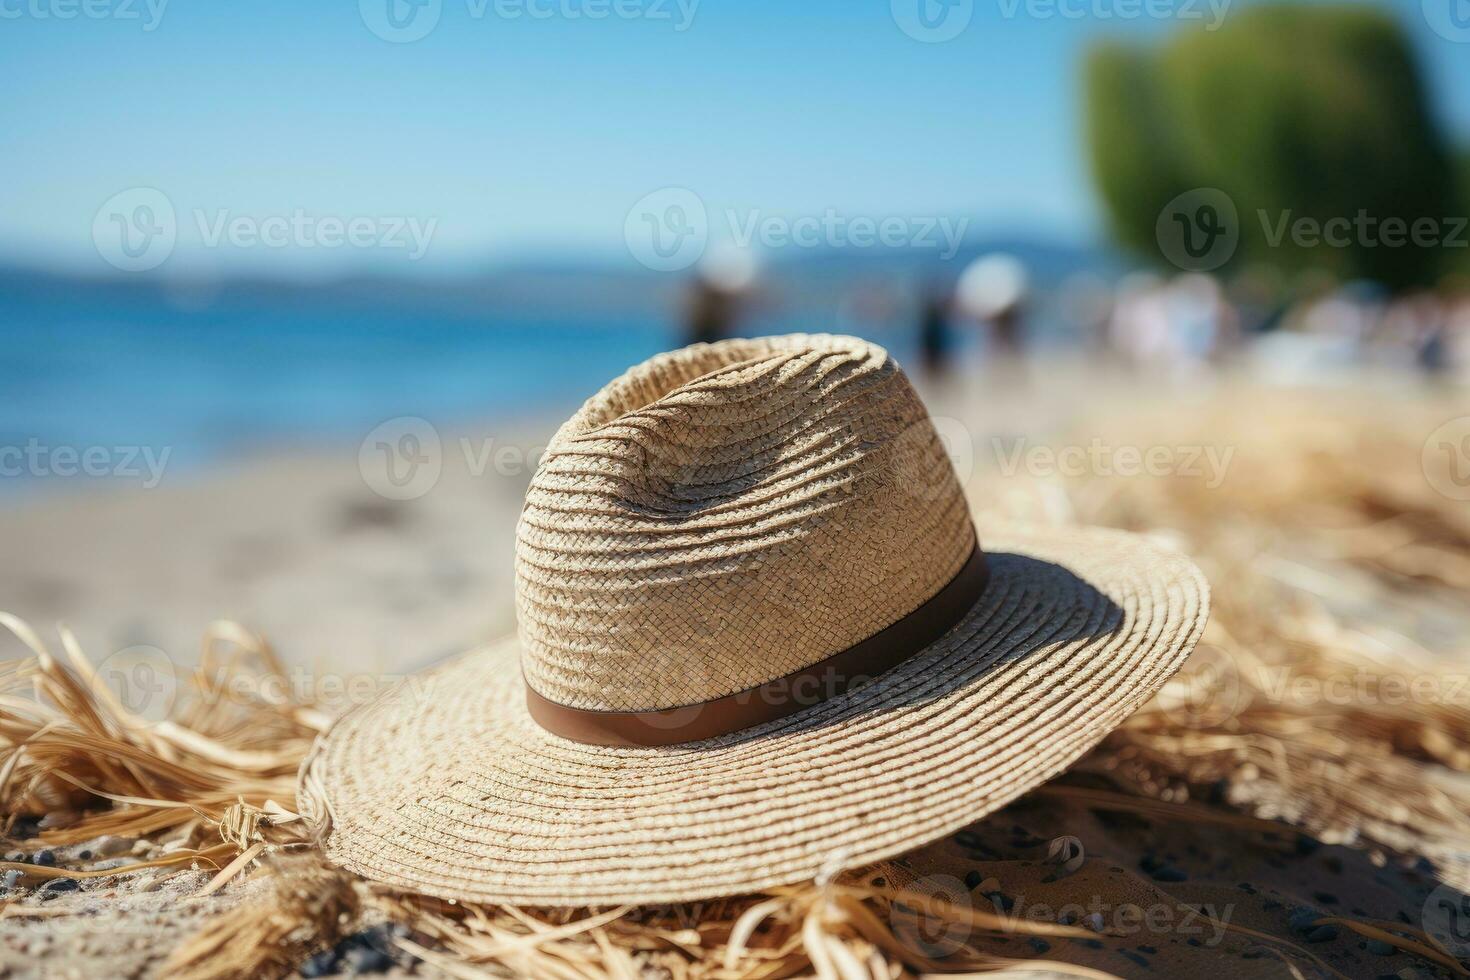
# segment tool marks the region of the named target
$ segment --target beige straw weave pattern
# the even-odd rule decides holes
[[[639,711],[670,708],[722,697],[807,667],[876,633],[924,603],[957,573],[975,545],[967,505],[928,415],[909,382],[883,349],[852,337],[795,336],[700,345],[655,358],[609,385],[562,427],[547,449],[529,490],[518,531],[517,596],[525,678],[544,697],[577,708]]]
[[[1067,768],[1147,700],[1182,664],[1205,626],[1209,588],[1190,560],[1131,534],[1096,529],[982,526],[991,580],[975,607],[942,638],[872,681],[768,723],[716,738],[648,749],[587,745],[548,733],[527,713],[523,667],[542,692],[570,703],[653,707],[749,686],[902,615],[947,581],[967,555],[972,532],[950,469],[906,380],[881,349],[845,338],[792,337],[700,347],[655,359],[614,382],[561,429],[531,490],[520,532],[518,572],[524,638],[458,656],[348,713],[320,740],[302,775],[301,812],[328,825],[327,858],[367,878],[446,898],[527,905],[573,906],[686,901],[749,892],[895,856],[978,820]],[[828,576],[849,602],[845,610],[823,592]]]

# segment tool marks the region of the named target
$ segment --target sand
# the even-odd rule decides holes
[[[365,699],[402,674],[514,628],[511,561],[515,524],[529,470],[514,466],[478,473],[467,458],[488,445],[533,448],[544,443],[555,421],[542,419],[443,434],[443,471],[433,488],[411,500],[387,500],[364,477],[357,443],[316,451],[256,455],[203,471],[169,476],[158,488],[37,486],[0,507],[0,536],[11,559],[0,566],[0,605],[42,629],[65,620],[95,660],[136,663],[140,644],[181,665],[195,662],[200,631],[213,619],[232,618],[265,635],[330,710]],[[1261,390],[1245,398],[1202,377],[1150,390],[1136,377],[1082,385],[1079,364],[1043,374],[991,376],[971,385],[929,386],[925,392],[943,434],[957,440],[956,459],[977,511],[1036,519],[1095,520],[1172,535],[1148,513],[1150,481],[1181,478],[1182,466],[1214,502],[1260,488],[1268,425],[1318,425],[1323,453],[1352,452],[1352,426],[1365,407],[1424,437],[1465,410],[1464,392],[1428,391],[1405,378],[1372,379],[1353,389]],[[1167,850],[1187,880],[1161,883],[1137,859],[1149,846],[1137,823],[1033,798],[911,858],[916,874],[962,876],[970,866],[1010,895],[1045,895],[1046,847],[1052,838],[1073,834],[1086,842],[1086,874],[1126,878],[1131,890],[1234,904],[1236,914],[1290,933],[1289,916],[1307,906],[1330,912],[1321,881],[1338,880],[1332,905],[1348,900],[1374,918],[1418,917],[1433,882],[1409,853],[1370,856],[1347,848],[1296,850],[1289,830],[1275,843],[1230,838],[1209,827],[1173,828]],[[46,899],[31,889],[11,889],[0,934],[0,976],[136,976],[154,972],[169,949],[210,915],[251,897],[252,882],[237,883],[206,899],[191,898],[211,873],[155,871],[86,883],[79,891]],[[1409,637],[1430,656],[1463,655],[1470,646],[1455,596],[1434,585],[1392,596],[1364,585],[1366,605],[1343,613]],[[1207,967],[1203,954],[1175,937],[1163,942],[1141,937],[1130,957],[1066,940],[1051,954],[1125,976],[1174,975]],[[1364,579],[1363,568],[1284,536],[1261,558],[1292,588],[1310,588],[1314,578],[1350,584]],[[1432,976],[1401,954],[1374,955],[1361,937],[1345,933],[1313,949],[1349,976]],[[1391,466],[1409,496],[1439,493],[1407,449]],[[1232,939],[1231,959],[1253,965],[1244,975],[1284,976],[1280,962]],[[1170,474],[1117,472],[1119,464],[1158,446]],[[1219,417],[1224,403],[1251,407],[1229,427]],[[1056,454],[1073,448],[1085,472],[1072,474]],[[1020,938],[992,951],[1026,956]],[[22,653],[7,637],[3,657]]]

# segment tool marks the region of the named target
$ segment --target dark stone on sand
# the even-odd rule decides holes
[[[1289,917],[1289,925],[1295,932],[1305,932],[1315,927],[1316,921],[1324,916],[1314,909],[1298,909]]]
[[[1187,873],[1175,867],[1168,865],[1164,865],[1151,872],[1152,880],[1168,883],[1175,883],[1187,881],[1189,877]]]
[[[982,881],[982,877],[977,870],[971,870],[965,875],[964,882],[966,887],[972,890],[978,886]]]
[[[315,954],[302,963],[299,970],[301,976],[307,978],[318,978],[336,974],[339,957],[335,949],[328,949]]]
[[[355,974],[364,974],[383,973],[393,967],[394,961],[387,953],[369,946],[357,946],[348,950],[344,958],[350,973]]]
[[[43,849],[35,853],[31,863],[43,867],[53,867],[57,864],[54,852],[49,849]]]
[[[1045,954],[1051,949],[1051,945],[1045,940],[1038,937],[1033,937],[1028,941],[1031,947],[1037,954]]]
[[[64,893],[76,891],[79,886],[77,880],[65,878],[51,879],[43,885],[39,895],[42,900],[48,900]]]
[[[1202,942],[1196,938],[1191,937],[1186,940],[1187,944],[1193,947],[1198,947],[1202,946]]]
[[[1309,855],[1314,853],[1322,846],[1320,841],[1305,834],[1298,834],[1295,841],[1295,850],[1300,855]]]
[[[93,856],[93,852],[89,849],[84,849],[79,851],[77,856],[79,860],[91,860]]]
[[[986,896],[999,911],[1006,912],[1011,911],[1014,905],[1014,900],[999,891],[988,893]]]
[[[1310,943],[1317,943],[1328,942],[1336,939],[1339,935],[1339,931],[1337,927],[1330,924],[1326,924],[1315,928],[1306,935],[1306,941]]]
[[[1397,954],[1400,950],[1391,944],[1378,939],[1372,939],[1367,942],[1366,947],[1367,951],[1378,956],[1388,956]]]

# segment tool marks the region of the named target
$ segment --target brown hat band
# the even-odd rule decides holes
[[[728,696],[669,709],[636,712],[581,709],[550,701],[525,683],[527,706],[531,717],[545,730],[573,741],[606,746],[667,746],[728,734],[784,717],[867,683],[928,647],[961,621],[981,597],[989,578],[985,556],[977,544],[963,567],[949,583],[913,611],[863,641],[797,671]]]

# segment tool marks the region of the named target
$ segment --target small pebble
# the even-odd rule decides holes
[[[347,951],[345,958],[350,974],[366,974],[386,972],[394,965],[393,961],[386,953],[368,946],[355,946]]]
[[[1011,911],[1014,905],[1014,900],[1002,892],[989,892],[986,896],[999,911],[1007,912]]]
[[[299,971],[301,976],[307,978],[318,978],[330,975],[337,972],[338,956],[337,952],[331,948],[313,955],[301,964]]]
[[[1051,948],[1050,943],[1039,937],[1033,937],[1028,941],[1031,947],[1037,954],[1046,954]]]
[[[15,863],[22,863],[26,861],[26,856],[24,852],[16,851],[6,852],[4,859],[8,862]]]
[[[1151,872],[1151,876],[1154,880],[1167,883],[1176,882],[1183,882],[1188,880],[1188,874],[1181,870],[1169,865],[1164,865]]]
[[[1315,922],[1323,916],[1313,909],[1300,909],[1292,913],[1289,919],[1289,925],[1294,931],[1305,932],[1315,927]]]
[[[1105,926],[1103,917],[1100,912],[1095,912],[1086,916],[1083,920],[1084,927],[1096,932],[1102,932]]]
[[[75,879],[65,878],[57,878],[49,881],[42,887],[44,891],[56,893],[76,891],[79,887],[79,883]]]
[[[43,867],[54,867],[56,864],[56,858],[54,852],[49,849],[44,849],[35,853],[31,863]]]
[[[1328,942],[1334,940],[1338,937],[1338,928],[1332,924],[1328,924],[1317,927],[1307,934],[1306,941],[1310,943],[1317,943]]]
[[[133,846],[133,840],[113,835],[107,835],[96,840],[93,846],[94,853],[100,857],[110,857],[127,853]]]
[[[10,889],[18,887],[23,875],[21,871],[17,870],[5,871],[0,881],[5,889]]]
[[[976,870],[971,870],[965,875],[964,882],[967,888],[973,890],[982,882],[982,875]]]

